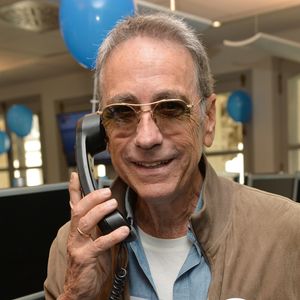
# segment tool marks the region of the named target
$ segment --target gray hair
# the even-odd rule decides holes
[[[197,89],[200,97],[207,98],[213,93],[213,79],[210,68],[207,55],[203,45],[193,30],[183,21],[173,16],[159,13],[160,14],[146,15],[137,15],[128,17],[117,24],[108,35],[99,49],[96,67],[95,78],[97,94],[99,100],[102,100],[101,86],[102,78],[102,72],[109,55],[113,52],[114,48],[123,42],[138,36],[144,36],[172,41],[179,43],[187,49],[191,55],[194,63],[195,69],[194,67]]]

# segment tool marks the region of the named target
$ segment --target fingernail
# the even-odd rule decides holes
[[[74,172],[71,172],[70,180],[71,182],[74,178],[75,174]]]
[[[122,233],[122,234],[126,235],[129,234],[130,229],[128,228],[130,227],[124,226],[121,227]]]
[[[116,207],[117,206],[117,202],[116,199],[109,199],[111,200],[108,200],[104,203],[108,206],[106,207]]]
[[[71,209],[73,209],[73,205],[71,201],[69,201],[69,206],[70,204]]]
[[[101,190],[104,196],[110,196],[111,194],[111,190],[108,188],[105,188],[101,189]]]

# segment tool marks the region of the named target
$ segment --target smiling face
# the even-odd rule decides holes
[[[159,122],[155,122],[148,107],[143,105],[143,111],[139,116],[139,121],[133,131],[119,129],[109,123],[105,125],[108,138],[108,147],[115,170],[124,181],[137,192],[139,198],[150,200],[160,199],[172,199],[185,194],[193,185],[200,187],[201,177],[197,166],[202,153],[203,142],[208,147],[211,143],[213,138],[214,118],[201,116],[199,104],[200,97],[197,93],[193,61],[189,52],[178,43],[145,37],[136,37],[121,43],[117,48],[113,50],[107,61],[103,70],[101,86],[102,90],[102,108],[109,104],[121,102],[141,104],[145,104],[164,99],[180,98],[189,104],[194,104],[191,115],[185,115],[179,118]]]

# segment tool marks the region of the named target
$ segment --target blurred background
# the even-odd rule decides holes
[[[155,11],[172,12],[185,19],[198,32],[208,51],[216,83],[218,121],[214,145],[207,152],[211,162],[220,174],[237,173],[269,173],[284,172],[293,173],[300,169],[300,47],[300,1],[285,0],[243,1],[229,1],[213,0],[209,1],[187,0],[154,0],[150,1],[136,1],[138,11],[145,13]],[[90,101],[93,97],[93,71],[79,64],[71,54],[62,37],[59,21],[59,1],[41,0],[37,1],[31,0],[16,1],[12,0],[0,0],[0,130],[6,132],[10,141],[10,148],[4,148],[0,157],[0,188],[24,185],[30,186],[68,180],[69,173],[74,167],[70,131],[77,118],[92,109]],[[32,128],[28,135],[21,138],[8,128],[7,112],[15,104],[23,104],[32,111]],[[230,115],[228,111],[228,99],[234,92],[243,90],[249,97],[252,105],[244,114],[252,114],[246,121]],[[106,166],[101,166],[99,171],[101,176],[106,174],[113,177],[113,171],[107,159]]]
[[[300,76],[300,43],[300,1],[277,0],[251,1],[229,1],[213,0],[208,2],[193,0],[179,0],[175,1],[161,0],[151,1],[136,1],[138,11],[144,13],[156,11],[172,12],[185,19],[198,32],[208,51],[216,83],[218,121],[214,146],[206,150],[211,162],[220,174],[249,172],[256,173],[294,172],[300,169]],[[72,125],[78,117],[92,109],[90,101],[93,97],[93,71],[81,65],[72,56],[63,39],[59,21],[59,1],[33,0],[16,1],[10,0],[1,0],[0,5],[0,129],[9,135],[10,149],[4,148],[0,157],[0,188],[24,185],[30,186],[65,181],[74,167],[70,137]],[[7,113],[14,104],[26,105],[32,112],[32,128],[28,135],[21,138],[8,128]],[[243,90],[251,98],[251,116],[245,121],[233,118],[228,112],[228,99],[234,92]],[[100,175],[114,176],[108,160],[105,166],[100,166]]]
[[[3,281],[0,290],[0,299],[13,299],[30,294],[26,299],[43,299],[43,282],[46,276],[49,247],[59,227],[69,219],[69,204],[67,184],[71,170],[77,170],[74,154],[75,130],[76,122],[82,116],[94,110],[96,106],[93,72],[95,53],[101,41],[119,17],[136,11],[140,13],[159,12],[172,13],[187,21],[196,31],[207,49],[216,83],[215,88],[217,96],[217,121],[215,141],[212,147],[205,150],[209,160],[219,174],[245,184],[283,195],[300,202],[300,0],[226,0],[148,0],[37,0],[0,0],[0,191],[1,211],[0,226],[3,230],[1,237],[5,244],[1,249]],[[100,185],[109,185],[115,174],[108,153],[97,155],[95,172]]]

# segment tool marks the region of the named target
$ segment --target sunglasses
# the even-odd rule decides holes
[[[163,99],[150,103],[139,104],[123,103],[116,103],[110,104],[106,106],[101,110],[97,112],[101,117],[104,126],[108,126],[112,125],[115,127],[121,127],[125,130],[131,129],[135,129],[140,120],[142,113],[150,112],[152,117],[156,124],[162,126],[184,116],[190,116],[194,104],[189,104],[184,101],[180,99]]]

